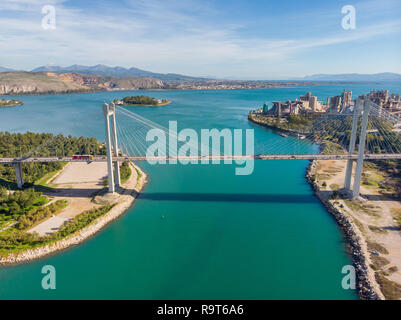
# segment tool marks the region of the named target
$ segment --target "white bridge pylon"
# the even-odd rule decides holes
[[[114,102],[109,104],[105,103],[103,106],[103,110],[105,118],[106,147],[107,151],[107,158],[108,180],[108,191],[113,194],[118,186],[119,187],[121,183],[120,180],[120,176],[119,161],[113,161],[113,157],[117,158],[119,155],[116,127],[116,110]]]
[[[353,113],[353,119],[351,135],[348,153],[350,157],[354,152],[355,148],[359,117],[362,111],[363,112],[362,119],[361,130],[359,139],[358,150],[358,154],[355,174],[353,187],[352,192],[352,197],[355,198],[360,195],[360,186],[362,174],[365,149],[366,139],[368,120],[370,110],[372,102],[368,99],[362,100],[358,98],[355,105]],[[349,159],[347,162],[345,179],[344,186],[345,189],[351,192],[351,182],[353,166],[353,159]]]
[[[344,155],[333,155],[327,156],[322,154],[316,155],[301,155],[296,154],[292,155],[261,155],[233,156],[233,158],[238,157],[250,160],[287,160],[298,159],[321,160],[347,160],[346,172],[344,184],[344,189],[350,192],[353,198],[359,197],[360,191],[360,186],[363,168],[363,163],[364,159],[387,159],[391,158],[398,159],[400,155],[394,154],[365,154],[366,139],[368,122],[370,113],[390,121],[395,125],[398,123],[398,118],[383,110],[368,99],[363,99],[357,98],[353,112],[353,119],[348,154]],[[123,158],[118,154],[119,151],[117,141],[116,118],[116,106],[113,102],[109,104],[105,103],[103,108],[105,119],[107,157],[108,176],[109,192],[114,193],[116,186],[120,186],[119,161]],[[359,118],[362,113],[362,121],[359,139],[357,156],[354,153],[356,146]],[[354,178],[354,182],[351,191],[351,181],[354,161],[356,161],[356,170]],[[125,159],[141,161],[146,160],[146,156],[130,157],[129,156]],[[164,156],[160,158],[173,160],[179,157],[170,157]],[[215,156],[217,160],[222,156]],[[196,156],[197,159],[202,157]]]
[[[354,198],[359,196],[364,160],[401,160],[401,140],[398,129],[401,125],[400,118],[371,101],[366,97],[362,97],[356,101],[353,111],[352,127],[348,149],[348,153],[328,154],[322,153],[304,154],[296,151],[288,153],[288,146],[292,149],[292,142],[300,143],[300,139],[290,138],[277,140],[277,144],[273,144],[266,149],[250,154],[234,154],[217,153],[196,155],[178,154],[160,154],[148,157],[144,140],[149,130],[156,128],[161,130],[170,137],[177,138],[176,133],[149,120],[112,103],[104,103],[103,108],[105,119],[105,131],[107,156],[94,156],[90,161],[99,162],[107,162],[108,178],[108,191],[114,193],[120,185],[120,172],[119,163],[126,161],[151,161],[175,163],[179,161],[198,163],[204,163],[224,161],[283,160],[340,160],[347,161],[344,189],[349,191]],[[88,162],[87,157],[77,158],[73,156],[57,153],[57,134],[20,157],[8,158],[0,158],[0,165],[12,165],[15,169],[17,188],[23,188],[24,184],[23,169],[23,163],[78,162]],[[333,137],[340,146],[345,146],[349,134],[345,134],[345,130],[349,130],[349,123],[336,121],[330,130],[341,134]],[[303,139],[307,138],[309,144],[320,139],[316,132],[330,132],[325,130],[326,122],[331,118],[322,117]],[[123,115],[135,120],[140,125],[130,131],[117,126],[116,115],[117,110]],[[354,160],[356,163],[356,171],[353,185],[351,190],[352,173]],[[124,154],[120,154],[118,145],[117,132],[119,132],[120,142]],[[54,141],[55,155],[48,154]],[[135,148],[138,154],[129,149],[128,142]],[[359,123],[362,114],[360,134],[358,140]],[[352,114],[347,112],[338,116],[348,116]],[[45,152],[40,152],[41,147],[46,147]],[[358,141],[358,152],[354,153]],[[285,140],[288,145],[281,144]]]

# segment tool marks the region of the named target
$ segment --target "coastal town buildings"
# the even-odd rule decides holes
[[[346,112],[353,103],[352,102],[352,91],[348,91],[344,90],[342,94],[338,96],[329,97],[327,100],[326,108],[328,113],[342,113]]]
[[[263,109],[263,113],[277,116],[279,117],[291,114],[296,115],[300,114],[313,113],[318,113],[325,112],[325,106],[319,102],[317,97],[310,92],[307,92],[304,96],[300,96],[300,98],[293,101],[289,100],[285,102],[274,101],[272,108],[268,109],[266,103],[264,104]]]
[[[318,100],[318,97],[309,92],[295,100],[281,101],[273,101],[270,108],[268,103],[264,103],[262,108],[258,109],[256,113],[262,113],[268,116],[277,117],[284,117],[290,115],[317,114],[326,112],[331,114],[342,113],[352,113],[355,105],[355,100],[352,99],[352,91],[344,90],[341,95],[329,97],[323,103]],[[360,99],[369,99],[382,108],[394,114],[401,115],[401,94],[390,94],[389,90],[381,90],[379,91],[373,90],[368,94],[359,96]]]
[[[390,94],[389,90],[372,90],[369,94],[360,96],[360,98],[365,99],[369,99],[376,104],[390,112],[397,114],[401,114],[401,98],[400,94]]]

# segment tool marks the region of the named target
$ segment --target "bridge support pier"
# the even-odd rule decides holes
[[[349,149],[348,153],[350,156],[354,153],[356,141],[357,129],[359,117],[361,112],[362,107],[361,109],[362,100],[358,98],[355,105],[353,117],[352,130],[350,140]],[[344,186],[345,189],[351,191],[351,181],[353,165],[353,160],[349,159],[351,160],[347,160],[346,172]]]
[[[365,99],[364,104],[363,117],[358,149],[358,156],[356,169],[352,194],[353,198],[359,197],[360,191],[360,186],[363,168],[363,164],[366,138],[366,131],[368,123],[368,116],[370,111],[371,103],[369,99]]]
[[[24,184],[23,172],[22,167],[22,163],[20,162],[18,162],[13,164],[15,171],[16,176],[17,186],[21,190]]]
[[[115,105],[113,104],[114,111],[111,116],[111,123],[113,138],[112,138],[114,155],[116,157],[120,156],[119,155],[118,143],[117,139],[116,122]],[[119,187],[121,183],[120,178],[120,170],[119,163],[118,161],[114,161],[114,177],[115,187]]]
[[[115,109],[115,103],[108,104],[104,103],[103,108],[105,119],[106,144],[107,154],[108,183],[109,187],[108,186],[109,193],[115,193],[116,186],[120,186],[120,173],[119,164],[116,160],[113,164],[113,153],[117,158],[118,154],[118,149],[116,128]]]

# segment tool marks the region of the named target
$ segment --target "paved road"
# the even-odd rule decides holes
[[[250,160],[340,160],[357,159],[357,155],[353,155],[349,156],[348,154],[333,155],[315,154],[299,154],[295,155],[287,154],[261,154],[259,155],[244,155],[224,156],[220,155],[216,156],[156,156],[149,157],[143,156],[129,156],[113,157],[113,161],[132,161],[136,162],[143,161],[170,161],[179,160],[212,161],[233,160],[231,161]],[[89,162],[84,159],[73,159],[70,157],[38,157],[36,158],[0,158],[0,164],[11,164],[21,162]],[[364,154],[364,160],[393,159],[401,159],[401,154]],[[107,162],[107,157],[95,157],[90,162]]]

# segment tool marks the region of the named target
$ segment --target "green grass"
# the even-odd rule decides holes
[[[41,237],[35,233],[29,233],[15,229],[16,228],[11,228],[6,231],[0,234],[0,256],[6,256],[10,254],[16,254],[22,252],[26,250],[31,249],[48,244],[51,240],[47,237]]]
[[[17,188],[17,183],[0,177],[0,187],[4,187],[8,190],[16,190]]]
[[[124,183],[128,181],[131,176],[132,172],[130,167],[129,162],[123,162],[120,168],[120,175],[121,183]]]
[[[14,227],[19,230],[25,230],[30,229],[43,222],[52,216],[56,215],[62,211],[69,203],[65,200],[58,200],[46,206],[38,208],[34,211],[26,215],[21,216],[18,220],[18,224]]]
[[[385,258],[379,255],[377,255],[371,254],[370,256],[372,263],[374,267],[373,269],[375,270],[379,270],[384,269],[382,268],[390,263],[386,258]]]
[[[331,178],[331,175],[329,174],[324,173],[320,174],[317,174],[317,179],[320,180],[327,180]]]
[[[128,181],[131,176],[132,172],[130,167],[129,162],[123,162],[121,166],[120,167],[120,177],[121,183],[124,183]],[[108,186],[108,178],[107,176],[105,180],[104,180],[103,184],[105,187]]]
[[[35,181],[34,185],[39,186],[48,187],[52,187],[46,182],[50,179],[56,174],[63,170],[67,164],[68,163],[62,163],[63,168],[49,172],[46,174],[41,178],[36,181]]]
[[[0,229],[2,229],[6,227],[13,222],[15,221],[11,218],[7,219],[4,219],[0,220]]]
[[[345,203],[350,210],[355,211],[359,211],[375,217],[379,217],[379,216],[373,205],[366,204],[361,202],[362,201],[354,200],[344,200]]]
[[[98,218],[109,212],[113,205],[108,204],[99,208],[85,211],[75,217],[71,220],[64,223],[57,232],[47,236],[40,236],[35,233],[30,233],[13,228],[10,229],[0,234],[0,256],[6,256],[10,254],[17,254],[27,250],[43,246],[60,240],[84,228],[94,222]]]
[[[331,174],[334,174],[342,172],[342,169],[337,167],[330,167],[326,168],[323,172]]]
[[[136,188],[139,188],[140,181],[142,177],[142,174],[140,170],[136,168],[135,169],[137,173],[137,179]]]
[[[369,251],[376,251],[382,254],[389,254],[388,250],[382,245],[378,243],[367,241],[367,246]]]
[[[371,187],[375,187],[379,188],[380,186],[380,182],[385,179],[384,178],[379,172],[376,171],[368,173],[363,173],[362,176],[362,183],[364,186]]]
[[[355,223],[362,233],[365,233],[365,228],[363,224],[357,219],[354,217],[352,218],[354,223]]]
[[[383,234],[387,234],[388,232],[388,231],[379,227],[371,225],[369,225],[369,229],[374,232],[376,233]]]
[[[65,222],[56,233],[55,233],[50,236],[54,239],[60,239],[72,234],[80,230],[89,225],[98,218],[102,216],[108,212],[112,209],[114,205],[107,204],[102,207],[90,210],[85,211],[70,220]]]
[[[342,147],[338,144],[334,142],[329,141],[325,141],[322,143],[323,147],[322,151],[321,153],[326,155],[331,154],[342,154],[346,153],[346,152],[343,147]]]
[[[392,281],[388,279],[380,272],[376,272],[375,276],[380,286],[381,290],[387,300],[397,300],[401,299],[401,285]]]

